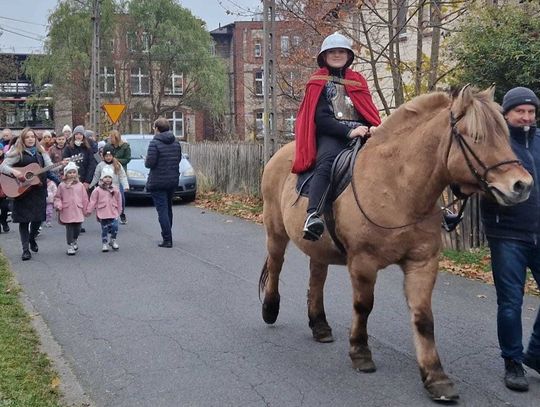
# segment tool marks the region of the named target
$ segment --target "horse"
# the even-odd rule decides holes
[[[410,313],[417,359],[424,387],[433,400],[453,401],[460,397],[452,381],[445,373],[436,348],[431,299],[437,275],[441,241],[442,210],[438,205],[438,199],[449,184],[457,184],[464,194],[485,193],[506,207],[527,200],[534,180],[517,159],[509,144],[509,132],[499,105],[494,102],[494,87],[481,91],[466,86],[453,96],[443,92],[436,92],[418,96],[398,108],[375,130],[360,151],[353,167],[351,183],[333,202],[334,234],[341,244],[341,249],[326,229],[319,241],[303,240],[303,222],[306,214],[307,198],[298,196],[296,190],[297,174],[290,173],[295,149],[294,141],[280,148],[265,165],[261,183],[263,202],[263,221],[266,233],[267,256],[259,278],[259,295],[263,295],[262,316],[267,325],[277,321],[280,301],[279,278],[287,245],[290,240],[309,257],[309,283],[307,301],[309,323],[314,341],[333,342],[332,330],[326,319],[323,292],[329,264],[347,265],[353,292],[353,315],[349,338],[349,353],[354,370],[368,373],[377,370],[368,343],[367,321],[373,306],[375,285],[378,271],[392,264],[399,264],[404,274],[404,292]]]

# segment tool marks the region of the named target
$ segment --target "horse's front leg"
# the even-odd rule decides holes
[[[428,260],[420,261],[408,261],[402,265],[405,276],[405,294],[410,312],[418,363],[424,386],[434,400],[445,401],[455,400],[459,397],[453,383],[444,371],[436,348],[431,300],[438,269],[438,255]]]
[[[376,367],[372,359],[372,355],[368,345],[368,339],[367,326],[368,318],[372,310],[374,301],[374,290],[377,274],[377,265],[369,259],[365,257],[356,256],[349,260],[349,272],[352,284],[353,294],[353,316],[349,340],[350,344],[350,349],[349,354],[352,361],[353,368],[359,371],[367,373],[374,372]]]
[[[328,264],[319,263],[310,258],[310,271],[309,288],[307,294],[307,301],[309,322],[309,326],[312,330],[313,337],[316,341],[325,343],[329,342],[333,342],[332,330],[327,321],[324,308],[324,285],[327,277],[328,269]]]

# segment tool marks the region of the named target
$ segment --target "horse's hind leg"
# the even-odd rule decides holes
[[[289,240],[288,236],[284,233],[278,234],[267,230],[267,246],[268,254],[259,279],[259,290],[264,293],[262,309],[262,316],[264,321],[269,324],[273,324],[277,319],[279,312],[280,299],[279,288],[279,277],[284,260],[285,251]]]
[[[370,373],[375,371],[376,369],[368,343],[367,322],[373,307],[374,299],[374,290],[377,274],[377,265],[371,262],[369,258],[365,257],[356,256],[349,261],[349,270],[353,291],[353,316],[349,338],[350,346],[349,354],[352,361],[353,368],[361,372]]]
[[[333,342],[332,330],[327,321],[324,308],[324,300],[323,296],[324,286],[328,271],[328,265],[314,261],[313,259],[310,259],[310,273],[309,288],[307,294],[307,303],[308,309],[309,325],[312,330],[312,334],[314,339],[319,342]]]
[[[459,397],[452,382],[445,373],[440,361],[435,342],[433,317],[431,305],[431,297],[436,278],[438,265],[438,259],[435,257],[429,261],[417,262],[409,261],[403,265],[405,276],[405,292],[410,312],[418,363],[424,386],[434,400],[445,401],[455,400]]]

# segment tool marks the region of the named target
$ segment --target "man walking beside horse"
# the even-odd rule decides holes
[[[540,287],[540,258],[539,254],[540,242],[540,132],[536,126],[536,116],[540,104],[538,98],[530,88],[516,87],[507,92],[502,101],[503,113],[509,129],[512,149],[518,158],[533,177],[534,184],[528,200],[511,207],[504,207],[486,198],[481,200],[482,218],[491,253],[491,262],[498,303],[497,318],[497,327],[499,344],[505,365],[504,383],[509,389],[517,391],[528,391],[528,383],[522,363],[540,373],[540,311],[537,315],[527,352],[523,354],[522,329],[522,310],[524,290],[528,267],[532,272],[533,276]]]

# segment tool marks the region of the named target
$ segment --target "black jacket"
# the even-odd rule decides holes
[[[166,132],[159,133],[150,141],[145,162],[145,166],[150,169],[146,187],[148,191],[164,190],[169,189],[174,189],[178,187],[180,171],[179,166],[182,156],[180,143],[176,139],[174,135],[170,130]]]
[[[91,184],[97,164],[92,147],[88,149],[82,145],[80,146],[75,146],[67,145],[63,151],[63,158],[68,158],[74,155],[82,154],[83,160],[77,163],[78,169],[79,178],[81,182]]]
[[[489,237],[519,240],[535,244],[539,241],[540,231],[540,132],[534,126],[527,132],[520,128],[509,126],[511,147],[518,158],[533,178],[534,184],[528,200],[519,204],[508,207],[499,205],[492,200],[485,198],[481,200],[482,219],[486,235]]]

